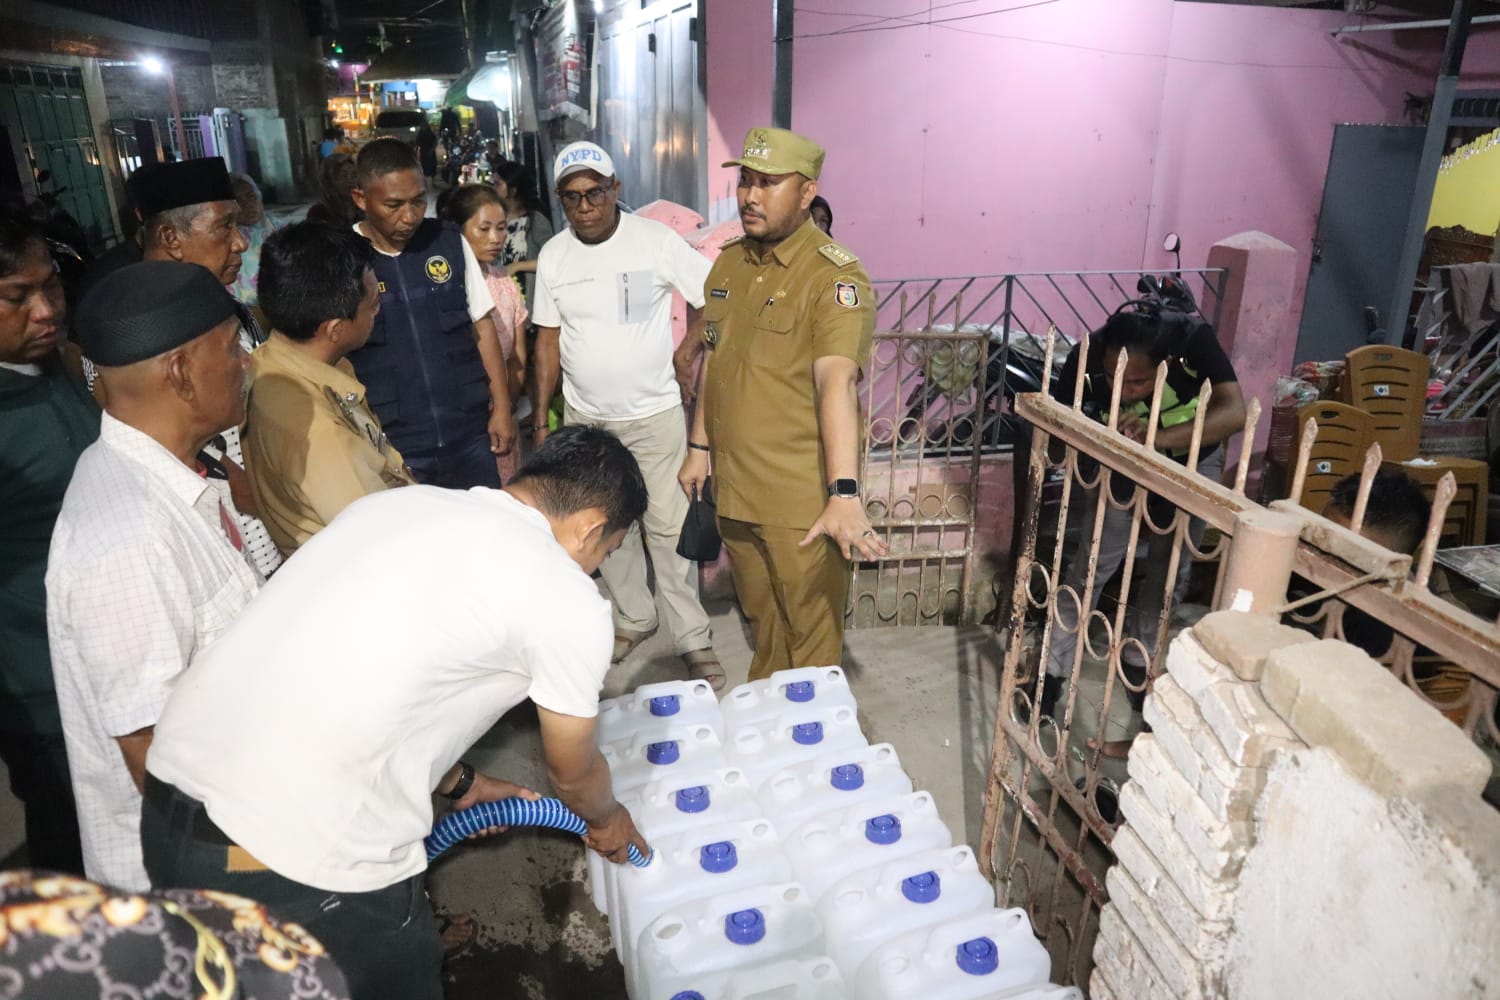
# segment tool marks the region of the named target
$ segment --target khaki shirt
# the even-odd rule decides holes
[[[288,556],[333,519],[344,507],[365,495],[413,482],[401,455],[387,440],[365,400],[365,390],[346,358],[330,366],[303,355],[281,333],[276,333],[251,356],[252,388],[242,446],[246,469],[259,506],[261,518],[281,552]]]
[[[803,530],[815,522],[827,503],[827,480],[818,417],[813,361],[826,356],[848,357],[863,369],[871,347],[877,305],[868,277],[856,258],[809,222],[762,256],[749,240],[731,241],[718,258],[707,279],[704,338],[709,348],[704,414],[714,470],[714,494],[719,514],[730,519]]]

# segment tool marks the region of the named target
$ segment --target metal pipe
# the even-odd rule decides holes
[[[190,159],[185,139],[185,131],[182,119],[182,113],[175,84],[175,77],[173,67],[164,61],[169,104],[169,109],[174,121],[174,128],[178,149],[178,160]]]
[[[1385,320],[1386,342],[1398,346],[1403,343],[1411,309],[1411,301],[1434,191],[1444,150],[1473,10],[1476,0],[1454,0],[1452,17],[1448,31],[1411,201],[1401,252]]]
[[[1335,29],[1332,33],[1335,37],[1346,34],[1370,32],[1389,32],[1442,27],[1449,27],[1451,18],[1427,20],[1370,25],[1347,26]],[[1472,18],[1469,23],[1473,25],[1500,23],[1500,15],[1486,15]]]
[[[791,129],[792,119],[793,46],[795,0],[773,0],[774,33],[772,124],[778,128]]]

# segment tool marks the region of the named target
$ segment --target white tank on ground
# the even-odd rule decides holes
[[[600,749],[610,769],[612,786],[617,799],[650,782],[666,776],[668,769],[719,768],[728,766],[719,734],[710,724],[699,722],[669,725],[663,728],[638,731],[633,737],[602,745]]]
[[[619,801],[629,811],[636,826],[648,843],[693,828],[717,822],[759,818],[760,809],[748,780],[741,769],[732,768],[671,770],[665,777],[641,786],[635,793],[619,797]],[[591,898],[601,913],[608,914],[609,884],[619,866],[589,850],[588,855],[589,886]]]
[[[828,958],[805,960],[788,960],[748,969],[737,970],[705,977],[697,988],[681,991],[667,1000],[848,1000],[851,996],[835,964]]]
[[[902,769],[894,748],[888,744],[829,750],[806,762],[800,762],[770,775],[759,787],[757,796],[765,816],[774,817],[779,829],[794,830],[816,816],[879,797],[909,793],[913,790],[911,780]]]
[[[1024,909],[994,909],[968,914],[903,934],[881,945],[865,959],[855,978],[855,994],[863,1000],[990,1000],[1048,986],[1051,963],[1048,953],[1035,936]]]
[[[797,705],[812,706],[843,705],[853,708],[856,704],[843,669],[837,666],[807,667],[779,671],[768,678],[739,685],[725,694],[720,704],[727,729],[731,731],[741,726],[765,721],[781,713],[783,709]]]
[[[816,902],[836,883],[859,870],[876,867],[923,851],[951,847],[952,834],[939,818],[932,796],[924,791],[873,799],[813,818],[783,840],[795,875]]]
[[[847,979],[852,982],[865,959],[881,945],[910,931],[994,907],[994,888],[980,872],[971,849],[964,845],[917,854],[848,876],[825,893],[817,907],[827,935],[829,953]]]
[[[707,724],[723,739],[725,732],[723,719],[717,698],[711,686],[703,680],[683,680],[642,685],[629,694],[600,702],[596,728],[596,742],[602,746],[633,738],[642,733],[651,734],[665,732],[668,728],[688,724]]]
[[[685,992],[703,992],[708,977],[733,970],[756,969],[784,959],[816,959],[824,957],[822,926],[804,889],[795,882],[779,882],[733,891],[688,903],[662,914],[644,929],[637,945],[632,969],[627,969],[632,1000],[671,1000]]]
[[[697,827],[656,841],[654,862],[645,868],[619,867],[608,882],[611,937],[620,960],[629,969],[634,959],[636,943],[641,931],[662,913],[689,902],[741,888],[792,880],[791,869],[771,821],[761,818]]]
[[[777,771],[814,758],[834,750],[864,747],[868,744],[858,724],[856,711],[852,706],[835,704],[821,705],[790,705],[772,718],[738,726],[730,731],[725,742],[725,754],[732,765],[742,768],[757,787]]]

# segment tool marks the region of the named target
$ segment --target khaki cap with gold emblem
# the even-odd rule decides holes
[[[798,173],[812,180],[818,180],[825,156],[823,148],[809,139],[789,130],[757,126],[747,132],[741,158],[722,163],[723,167],[740,166],[771,175]]]

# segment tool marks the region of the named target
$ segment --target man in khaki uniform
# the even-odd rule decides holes
[[[701,377],[689,453],[678,478],[686,491],[702,485],[712,457],[720,526],[740,604],[753,626],[755,651],[749,678],[761,679],[780,669],[840,663],[851,558],[883,556],[887,548],[867,520],[857,476],[861,433],[857,383],[870,349],[875,319],[875,296],[856,257],[822,233],[809,217],[825,152],[812,141],[784,129],[756,128],[748,132],[742,157],[723,165],[740,167],[737,195],[745,236],[726,246],[708,277],[703,339],[709,352]]]
[[[399,452],[389,443],[365,399],[365,389],[344,356],[367,342],[380,304],[372,262],[373,251],[367,241],[341,228],[302,223],[276,233],[264,244],[260,275],[260,302],[274,331],[252,358],[252,389],[243,441],[246,468],[265,523],[282,554],[289,556],[347,505],[368,494],[413,482]]]

